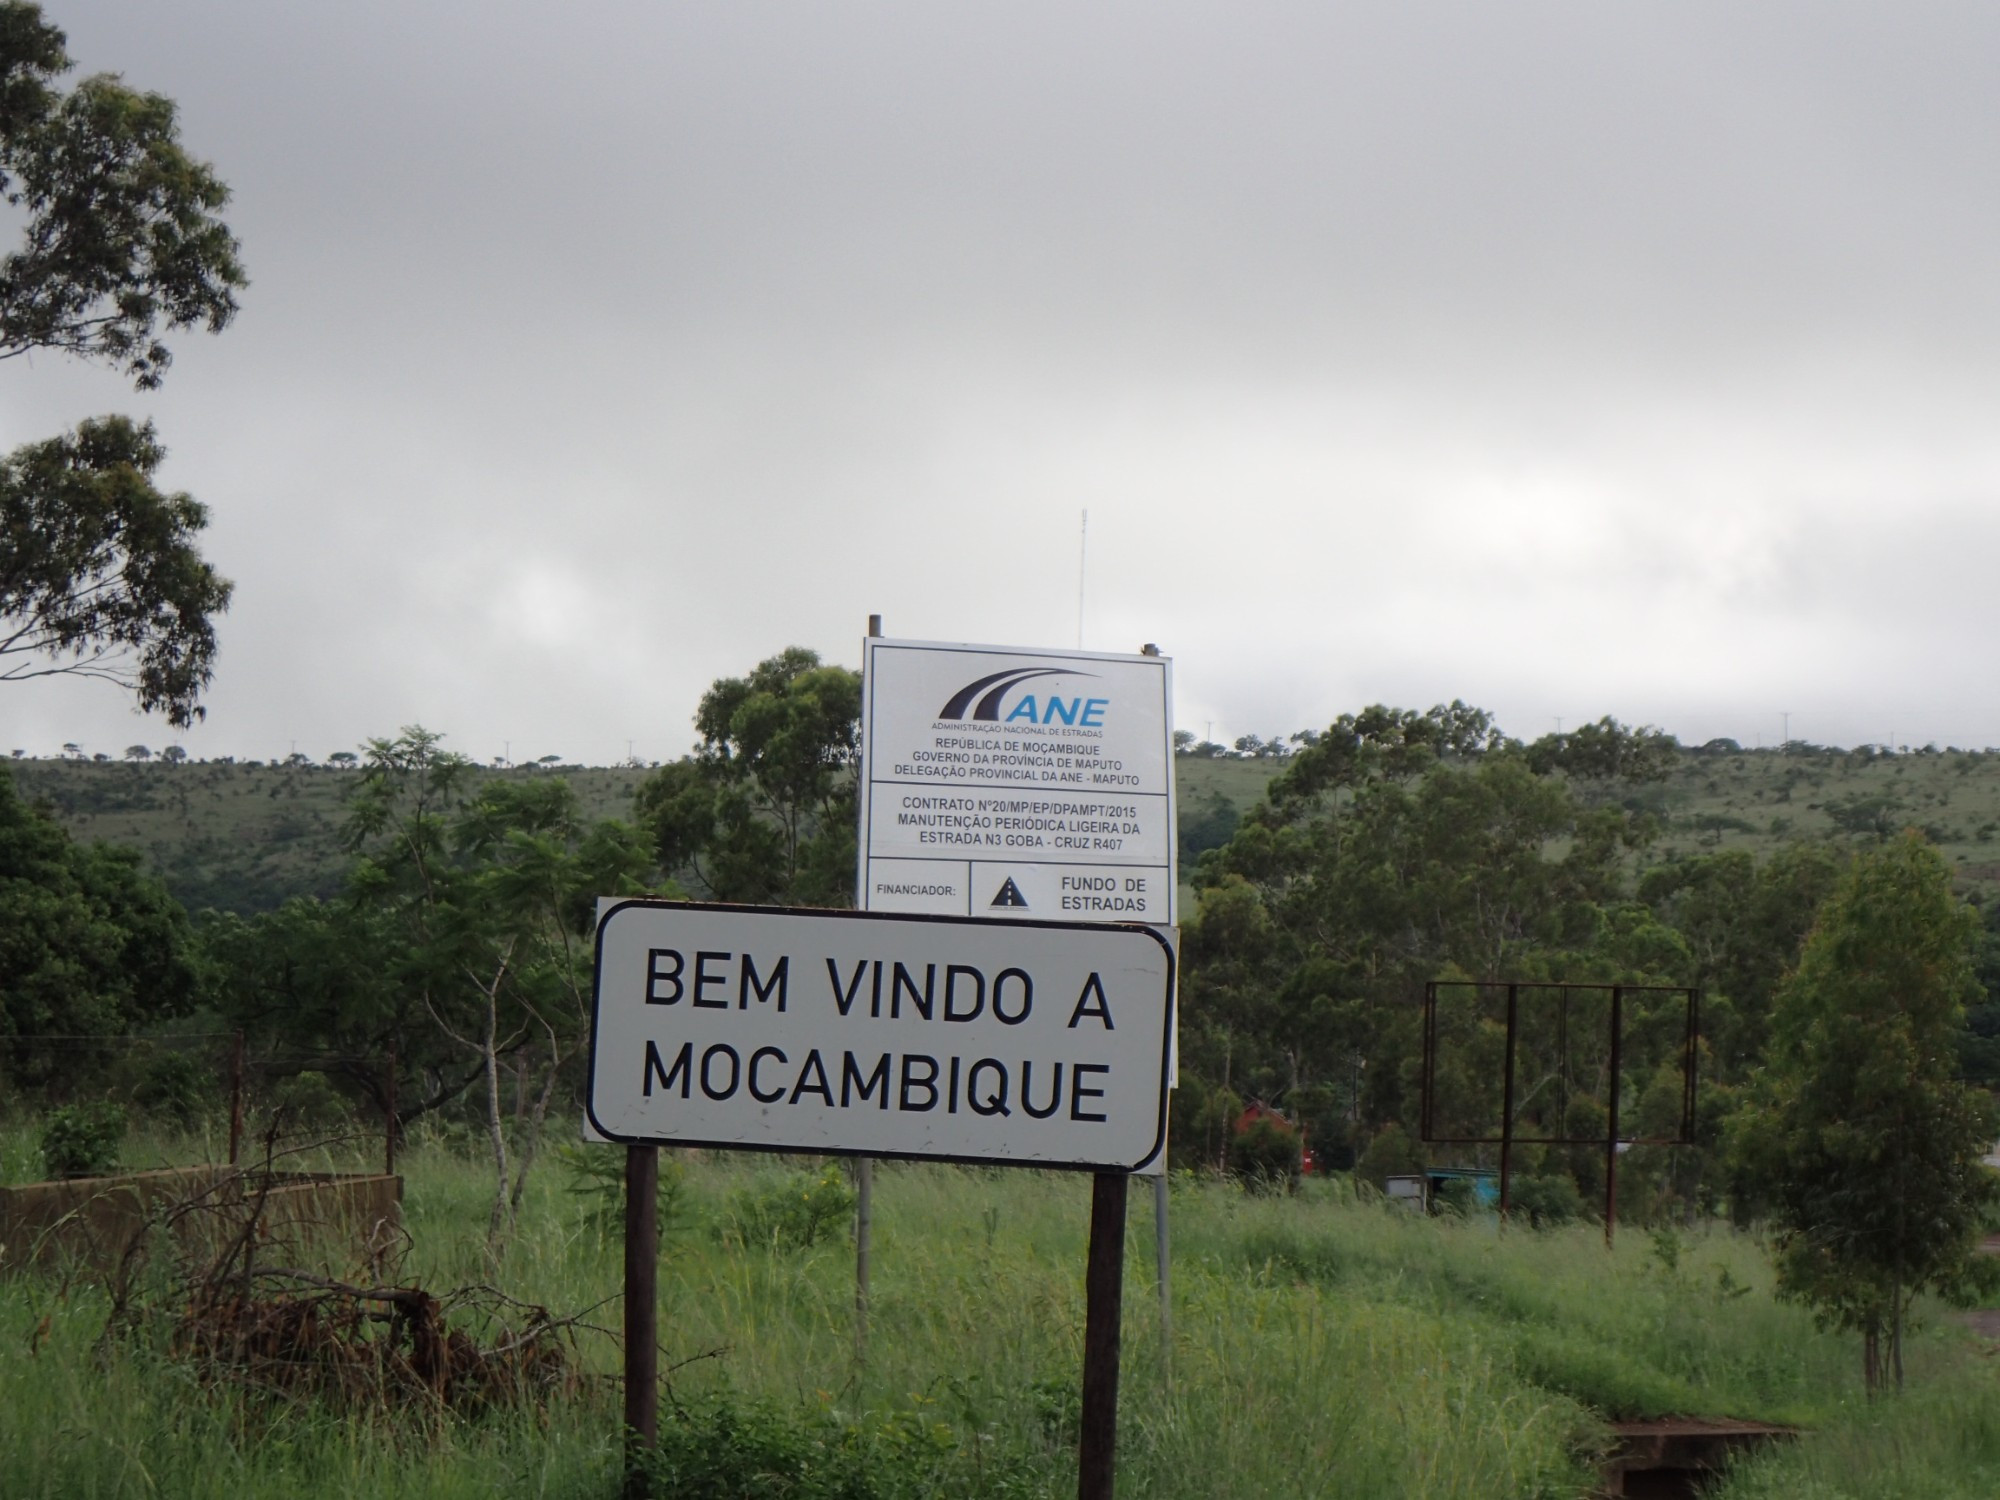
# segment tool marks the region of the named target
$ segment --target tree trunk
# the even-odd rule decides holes
[[[1904,1318],[1904,1296],[1902,1287],[1899,1281],[1893,1288],[1892,1321],[1890,1335],[1890,1364],[1896,1392],[1900,1395],[1904,1389],[1904,1370],[1902,1349]]]
[[[1864,1329],[1864,1385],[1867,1398],[1872,1402],[1876,1396],[1880,1385],[1879,1325],[1871,1324]]]
[[[558,1045],[552,1034],[550,1038],[550,1060],[541,1087],[537,1092],[520,1141],[510,1200],[510,1214],[518,1219],[528,1175],[537,1157],[548,1107],[556,1087],[562,1059]]]
[[[502,1094],[498,1058],[498,979],[496,975],[495,985],[486,994],[486,1013],[482,1041],[482,1059],[487,1087],[487,1125],[496,1168],[496,1191],[489,1222],[488,1245],[498,1245],[506,1223],[509,1197],[509,1164],[502,1110]]]

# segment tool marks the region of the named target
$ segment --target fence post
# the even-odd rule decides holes
[[[1518,1019],[1516,983],[1509,983],[1506,988],[1506,1020],[1500,1156],[1500,1178],[1499,1223],[1504,1228],[1508,1224],[1511,1211],[1513,1130],[1514,1124],[1516,1048]],[[1428,1205],[1428,1187],[1425,1200]]]
[[[1604,1235],[1607,1249],[1612,1248],[1615,1233],[1618,1148],[1620,1129],[1620,1098],[1622,1079],[1622,987],[1614,985],[1611,990],[1610,1009],[1610,1034],[1609,1083],[1605,1177]]]
[[[397,1052],[393,1047],[388,1050],[386,1090],[385,1163],[385,1175],[394,1176],[396,1168],[397,1137],[399,1128],[397,1085]]]
[[[231,1096],[228,1161],[232,1167],[238,1164],[243,1123],[244,1033],[240,1028],[233,1034],[231,1072]]]

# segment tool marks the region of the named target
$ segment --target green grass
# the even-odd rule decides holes
[[[1634,793],[1662,817],[1665,828],[1654,859],[1739,847],[1762,855],[1785,839],[1854,836],[1856,813],[1877,806],[1886,828],[1923,828],[1969,885],[2000,886],[2000,753],[1950,751],[1878,757],[1796,748],[1791,754],[1769,751],[1714,756],[1684,755],[1667,782]]]
[[[1626,1232],[1608,1255],[1596,1230],[1499,1234],[1489,1223],[1414,1220],[1320,1182],[1299,1198],[1246,1196],[1225,1183],[1174,1183],[1175,1300],[1170,1385],[1153,1290],[1151,1192],[1134,1192],[1127,1265],[1120,1493],[1138,1496],[1577,1497],[1588,1495],[1603,1416],[1683,1413],[1798,1422],[1814,1435],[1738,1475],[1731,1496],[1989,1494],[2000,1488],[2000,1396],[1969,1338],[1937,1321],[1912,1340],[1910,1397],[1869,1408],[1859,1401],[1858,1348],[1773,1299],[1757,1243],[1724,1230],[1684,1237],[1672,1269],[1644,1233]],[[878,1167],[872,1332],[866,1371],[853,1364],[852,1256],[844,1234],[802,1252],[732,1245],[716,1232],[734,1201],[809,1168],[764,1158],[712,1156],[688,1163],[682,1210],[663,1240],[660,1319],[675,1399],[695,1420],[720,1409],[776,1445],[841,1451],[879,1477],[918,1464],[935,1494],[1073,1494],[1073,1420],[1083,1312],[1081,1280],[1089,1191],[1083,1176],[904,1165]],[[129,1344],[94,1353],[105,1310],[101,1293],[27,1275],[0,1281],[0,1495],[15,1496],[609,1495],[615,1490],[617,1394],[608,1380],[542,1412],[430,1423],[348,1423],[305,1402],[279,1409],[203,1390],[163,1351]],[[498,1258],[484,1247],[487,1180],[478,1160],[441,1141],[407,1155],[408,1274],[435,1291],[485,1281],[527,1301],[579,1312],[617,1295],[620,1246],[588,1226],[588,1203],[557,1163],[536,1174],[520,1233]],[[127,1150],[134,1164],[200,1155],[199,1140],[151,1138]],[[29,1126],[0,1129],[0,1163],[28,1161]],[[587,1338],[586,1359],[604,1377],[619,1367],[609,1339]],[[712,1428],[668,1426],[704,1453]],[[615,1300],[591,1316],[615,1328]]]

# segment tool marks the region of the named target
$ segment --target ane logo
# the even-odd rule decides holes
[[[1042,724],[1059,723],[1101,728],[1110,700],[1096,697],[1064,697],[1055,693],[1022,695],[1003,717],[1002,702],[1009,691],[1035,679],[1060,676],[1091,677],[1085,674],[1050,668],[1014,668],[986,676],[962,686],[948,699],[937,716],[943,720]]]

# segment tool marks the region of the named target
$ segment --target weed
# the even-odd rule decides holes
[[[100,1101],[57,1108],[48,1116],[40,1137],[40,1155],[45,1176],[52,1180],[104,1175],[116,1171],[127,1120],[123,1107],[111,1102]]]
[[[762,1245],[788,1251],[810,1249],[845,1224],[858,1199],[839,1166],[830,1164],[817,1172],[797,1172],[733,1193],[720,1231],[724,1239],[742,1245]]]
[[[603,1242],[623,1234],[625,1205],[624,1152],[583,1145],[563,1145],[554,1150],[567,1178],[566,1191],[579,1202],[584,1229]],[[678,1230],[690,1207],[686,1195],[686,1165],[676,1157],[662,1154],[658,1160],[656,1195],[656,1223],[662,1235]]]
[[[983,1434],[967,1440],[916,1402],[900,1410],[848,1418],[828,1408],[787,1409],[767,1400],[746,1400],[718,1392],[688,1404],[674,1404],[665,1415],[657,1449],[641,1465],[655,1495],[680,1500],[926,1500],[939,1495],[1006,1500],[1052,1494],[1051,1476],[1028,1455],[1007,1452]]]

